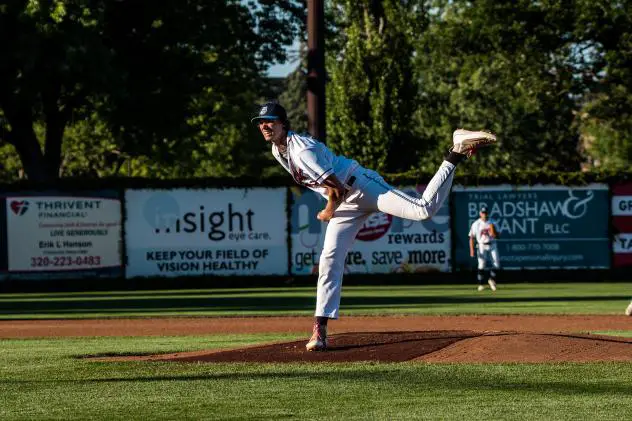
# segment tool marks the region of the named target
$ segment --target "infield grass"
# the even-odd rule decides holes
[[[622,314],[632,295],[632,284],[600,282],[594,283],[499,284],[498,290],[478,292],[475,285],[367,286],[343,286],[341,309],[343,315],[387,315],[426,314],[430,315],[499,314]],[[73,318],[184,316],[273,316],[312,315],[315,302],[315,287],[289,287],[285,288],[254,288],[230,289],[131,291],[32,293],[0,294],[0,319]]]
[[[172,352],[239,346],[295,337],[279,335],[217,335],[186,337],[149,337],[0,340],[1,399],[0,420],[156,420],[213,419],[224,420],[269,419],[396,420],[419,419],[464,420],[626,420],[632,412],[632,363],[568,364],[438,364],[416,363],[378,364],[191,364],[156,362],[96,362],[76,357],[88,355],[115,355]]]

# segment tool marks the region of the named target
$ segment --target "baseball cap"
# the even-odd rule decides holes
[[[283,122],[287,121],[287,115],[286,111],[280,104],[272,102],[268,102],[260,106],[257,116],[253,117],[251,120],[252,123],[256,122],[259,120],[279,120]]]
[[[483,206],[480,208],[480,212],[483,213],[488,213],[488,208],[485,206]]]

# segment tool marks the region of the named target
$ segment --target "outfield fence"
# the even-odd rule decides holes
[[[308,189],[286,186],[192,187],[188,186],[144,187],[140,186],[121,188],[71,189],[13,189],[0,192],[0,280],[25,280],[77,278],[132,279],[140,277],[235,276],[305,276],[317,273],[326,225],[315,218],[325,199]],[[632,182],[564,186],[552,184],[518,185],[455,186],[449,198],[432,219],[420,222],[409,221],[381,213],[372,214],[361,229],[346,261],[345,274],[453,273],[473,270],[476,262],[469,255],[469,226],[477,217],[480,206],[487,206],[499,233],[498,242],[503,270],[536,269],[557,270],[626,268],[632,266]],[[406,185],[398,187],[409,194],[421,195],[426,185]]]

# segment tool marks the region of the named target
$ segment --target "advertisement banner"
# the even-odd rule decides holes
[[[3,198],[6,210],[7,266],[7,273],[9,277],[32,279],[58,277],[87,277],[102,276],[109,277],[122,276],[122,266],[120,245],[121,237],[121,204],[117,192],[108,190],[72,194],[57,192],[24,192],[7,195]]]
[[[228,188],[224,189],[127,190],[125,194],[126,216],[127,277],[148,276],[250,275],[282,275],[288,272],[286,199],[286,188]]]
[[[409,273],[429,271],[450,271],[450,241],[449,208],[447,199],[436,215],[428,221],[419,222],[403,219],[379,212],[371,214],[365,222],[348,254],[345,265],[345,273]],[[320,195],[310,190],[297,187],[292,187],[293,203],[291,207],[291,272],[296,275],[306,275],[318,272],[318,262],[322,249],[327,224],[320,221],[316,218],[317,213],[324,208],[326,202]],[[399,189],[414,196],[418,196],[424,191],[424,185]]]
[[[612,218],[614,234],[613,239],[613,267],[621,267],[632,266],[632,183],[628,182],[614,185],[612,188]]]
[[[0,280],[7,276],[8,266],[7,260],[8,256],[8,249],[6,229],[6,202],[3,197],[0,196]]]
[[[479,209],[485,205],[489,211],[489,218],[495,223],[499,236],[497,240],[501,266],[506,269],[595,268],[602,269],[610,267],[610,242],[608,234],[609,203],[607,186],[603,184],[592,184],[587,186],[571,187],[548,185],[522,186],[517,187],[506,185],[499,186],[469,187],[455,186],[453,190],[454,210],[455,268],[472,269],[476,267],[476,260],[470,257],[468,233],[471,225],[479,216]]]

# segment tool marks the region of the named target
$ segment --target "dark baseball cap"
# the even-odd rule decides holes
[[[488,208],[485,206],[483,206],[480,208],[480,212],[483,213],[488,213]]]
[[[250,122],[254,123],[260,120],[279,120],[283,122],[287,121],[287,114],[285,109],[278,103],[269,102],[260,106],[258,113],[258,115],[252,118]]]

